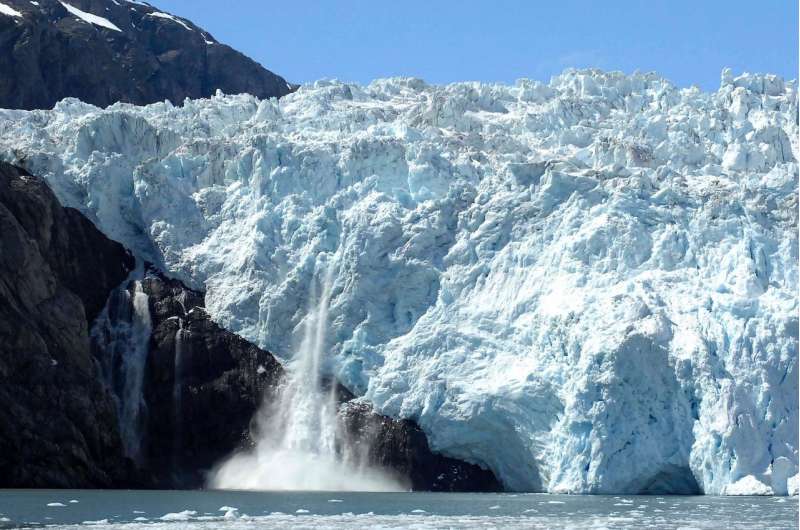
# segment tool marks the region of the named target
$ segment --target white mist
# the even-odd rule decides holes
[[[336,268],[331,264],[326,264],[320,288],[312,282],[308,312],[302,324],[302,337],[299,347],[292,360],[286,367],[287,375],[276,400],[271,403],[265,402],[259,414],[255,449],[235,454],[223,463],[212,473],[209,483],[212,488],[225,489],[271,490],[362,491],[404,491],[404,486],[384,471],[368,466],[364,459],[349,450],[348,443],[337,434],[337,401],[334,385],[325,386],[322,375],[328,325],[328,317]]]

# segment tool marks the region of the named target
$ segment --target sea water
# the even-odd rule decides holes
[[[201,491],[18,490],[0,490],[0,528],[32,528],[36,527],[147,530],[176,529],[301,528],[389,529],[400,528],[475,528],[520,529],[612,528],[786,529],[798,528],[798,502],[797,497],[579,496],[537,494],[287,492]]]

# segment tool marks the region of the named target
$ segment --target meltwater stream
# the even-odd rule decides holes
[[[180,452],[183,434],[181,427],[181,416],[183,412],[183,362],[186,330],[183,327],[183,319],[178,318],[178,324],[179,328],[176,332],[175,339],[173,393],[173,413],[174,419],[173,442],[173,452],[172,456],[174,469],[178,469],[182,459]]]
[[[122,439],[126,455],[136,461],[140,458],[145,406],[142,390],[151,331],[151,320],[148,295],[143,291],[142,280],[144,273],[142,264],[138,264],[127,279],[111,294],[103,311],[94,324],[92,331],[93,347],[100,352],[97,357],[103,360],[104,378],[112,390],[116,401]],[[132,285],[133,293],[128,288]]]
[[[401,491],[405,488],[387,473],[370,466],[349,449],[349,444],[342,437],[337,426],[337,398],[334,385],[325,383],[322,377],[328,325],[328,317],[336,269],[333,263],[325,263],[319,287],[315,280],[310,287],[309,307],[302,325],[302,338],[294,357],[286,367],[287,375],[276,400],[271,403],[265,402],[259,414],[255,449],[232,456],[212,473],[209,486],[216,489],[336,491]]]

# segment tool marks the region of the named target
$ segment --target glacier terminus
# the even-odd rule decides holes
[[[655,74],[568,70],[547,84],[523,79],[513,85],[466,83],[437,86],[412,78],[381,79],[366,86],[319,80],[277,100],[243,95],[136,106],[118,103],[103,109],[65,98],[51,110],[0,110],[0,158],[46,178],[62,203],[88,215],[103,232],[173,276],[206,291],[206,308],[217,323],[287,360],[301,336],[319,261],[338,260],[327,301],[325,371],[383,414],[417,421],[435,451],[491,469],[509,490],[563,493],[620,493],[797,494],[798,481],[798,87],[775,76],[723,73],[718,92],[678,87]]]

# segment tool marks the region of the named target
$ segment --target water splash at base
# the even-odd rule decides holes
[[[209,484],[212,488],[225,489],[345,491],[402,491],[406,489],[401,482],[383,470],[369,466],[363,451],[352,451],[339,431],[337,419],[338,402],[334,384],[325,384],[322,375],[329,311],[336,268],[331,264],[326,264],[320,289],[312,283],[309,309],[303,324],[302,340],[294,357],[287,367],[287,376],[275,401],[263,405],[259,417],[255,449],[235,454],[223,463],[212,473]]]

